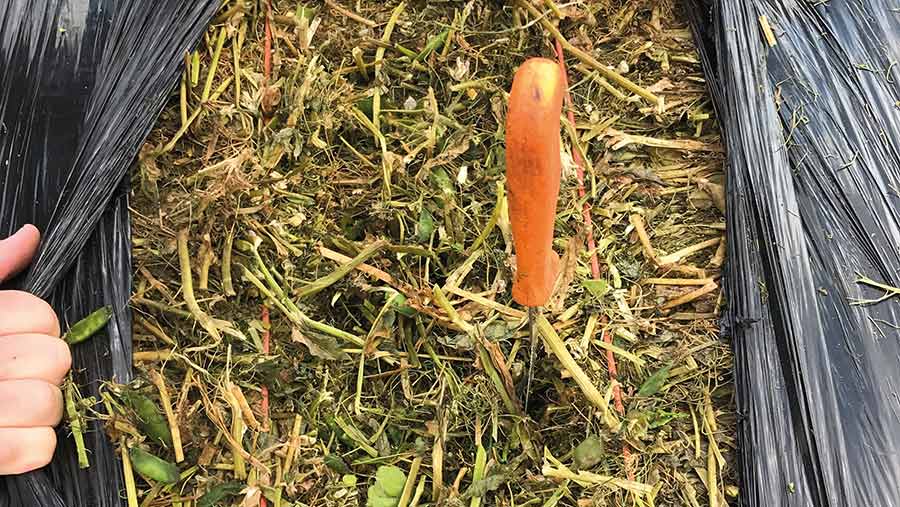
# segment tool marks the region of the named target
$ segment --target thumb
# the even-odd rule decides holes
[[[31,261],[38,247],[40,239],[40,233],[37,228],[32,225],[25,225],[14,234],[6,239],[0,241],[0,281],[4,281],[22,271]]]

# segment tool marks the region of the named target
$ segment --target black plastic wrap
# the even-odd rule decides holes
[[[131,319],[128,306],[131,290],[130,237],[126,173],[178,77],[183,58],[202,34],[220,2],[211,0],[0,0],[0,235],[8,235],[27,223],[36,224],[43,233],[40,250],[30,270],[11,284],[50,300],[59,315],[64,329],[101,306],[112,305],[115,314],[104,332],[73,348],[73,370],[83,396],[97,396],[101,382],[110,379],[125,383],[131,378]],[[91,467],[79,470],[73,444],[66,428],[59,428],[59,446],[52,465],[43,470],[19,476],[0,477],[0,507],[40,506],[105,507],[124,505],[121,468],[101,426],[92,421],[85,434]]]
[[[861,276],[892,287],[900,287],[900,23],[900,4],[886,0],[809,2],[784,0],[689,1],[689,10],[728,151],[727,176],[728,263],[725,271],[727,306],[723,326],[734,342],[742,473],[741,504],[756,507],[802,506],[875,507],[900,506],[900,295],[875,303],[886,292],[860,282]],[[765,37],[764,26],[772,28],[774,46]]]

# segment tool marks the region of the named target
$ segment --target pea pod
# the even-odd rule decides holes
[[[175,465],[139,448],[134,447],[129,450],[129,454],[134,470],[144,477],[166,484],[175,484],[180,478],[179,471]]]
[[[68,332],[65,334],[64,339],[68,344],[72,345],[80,343],[88,339],[104,327],[108,323],[112,316],[112,307],[108,305],[93,312],[70,327]]]
[[[131,391],[123,394],[123,399],[137,415],[139,428],[150,438],[160,444],[168,448],[172,447],[172,440],[171,431],[167,421],[155,403],[148,398],[138,393]]]

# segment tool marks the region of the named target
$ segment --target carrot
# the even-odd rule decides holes
[[[509,212],[516,255],[517,268],[513,289],[513,298],[520,304],[531,307],[544,305],[551,294],[558,268],[559,258],[552,249],[555,216],[560,184],[561,163],[560,154],[560,118],[565,86],[558,64],[550,59],[534,58],[526,61],[515,74],[509,100],[506,130],[506,154]]]

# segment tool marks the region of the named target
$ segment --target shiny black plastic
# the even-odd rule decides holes
[[[900,287],[900,109],[900,13],[894,1],[691,0],[688,8],[728,151],[727,176],[728,262],[725,276],[728,299],[723,329],[734,342],[742,469],[741,504],[748,506],[884,507],[900,505],[900,294],[875,303],[890,292],[860,281],[863,277],[890,287]],[[770,26],[775,45],[767,41],[763,27]]]
[[[184,55],[200,37],[219,4],[216,0],[0,0],[0,235],[10,234],[26,223],[36,224],[43,232],[41,248],[30,270],[11,284],[48,299],[60,315],[63,329],[100,307],[111,304],[115,314],[104,332],[73,348],[75,378],[84,396],[97,396],[101,382],[110,379],[125,383],[131,378],[131,320],[128,304],[131,290],[130,237],[127,191],[127,170],[177,80]],[[62,506],[71,507],[108,507],[125,505],[120,466],[102,427],[92,421],[85,433],[91,467],[79,470],[72,440],[65,427],[58,431],[59,446],[53,463],[42,471],[0,479],[0,507]]]

